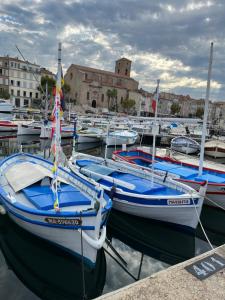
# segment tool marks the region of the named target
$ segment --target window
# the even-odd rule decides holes
[[[30,94],[30,98],[34,97],[33,96],[31,91]]]
[[[20,68],[20,64],[18,62],[18,68]]]
[[[37,91],[35,95],[36,99],[38,98],[38,93]]]
[[[14,80],[11,80],[11,85],[14,85]]]
[[[23,96],[26,97],[26,91],[23,91]]]
[[[70,80],[74,79],[73,78],[73,73],[71,71],[70,76]]]
[[[17,96],[20,96],[20,90],[17,90]]]
[[[2,69],[0,69],[0,75],[2,75]]]
[[[24,106],[28,107],[29,106],[29,102],[28,99],[24,99]]]
[[[128,69],[125,70],[125,75],[128,75]]]
[[[90,96],[89,92],[87,92],[87,100],[89,100]]]
[[[123,97],[121,97],[121,105],[123,102]]]
[[[8,65],[7,61],[6,63],[5,61],[5,67],[9,66]]]
[[[16,69],[17,65],[15,62],[15,67]]]
[[[11,63],[11,67],[15,66],[14,65],[12,61]]]
[[[20,81],[17,81],[17,86],[20,87]]]
[[[88,78],[88,74],[86,72],[85,74],[85,80],[89,79]]]
[[[14,95],[14,91],[15,90],[11,89],[11,95]]]
[[[120,69],[118,69],[118,75],[120,73]]]
[[[104,102],[104,94],[102,94],[101,99],[102,102]]]
[[[17,98],[15,100],[15,105],[16,107],[20,107],[20,100],[21,99]]]

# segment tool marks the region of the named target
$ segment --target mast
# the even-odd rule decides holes
[[[60,126],[61,128],[60,121],[61,118],[60,113],[61,103],[60,99],[61,87],[61,79],[62,81],[61,74],[61,43],[59,43],[58,48],[58,64],[57,75],[56,90],[54,108],[53,115],[54,113],[53,132],[53,142],[52,146],[54,157],[54,165],[52,170],[53,174],[52,186],[51,186],[54,196],[54,206],[55,210],[59,210],[58,189],[58,173],[59,159],[61,148],[61,137]]]
[[[209,64],[208,73],[207,84],[206,95],[204,111],[203,124],[202,132],[201,145],[200,156],[199,165],[199,169],[198,176],[201,176],[202,174],[203,168],[204,152],[205,142],[207,127],[208,110],[209,104],[210,87],[211,75],[212,66],[213,54],[213,43],[211,43],[210,51]]]
[[[159,85],[160,81],[158,78],[157,83],[156,93],[156,97],[155,102],[156,100],[155,109],[154,121],[153,130],[153,140],[152,157],[152,185],[153,183],[153,175],[154,169],[155,153],[155,147],[156,141],[157,129],[156,125],[157,115],[158,106],[159,90]]]
[[[46,83],[45,96],[45,108],[44,121],[47,122],[48,118],[48,83],[46,79]]]

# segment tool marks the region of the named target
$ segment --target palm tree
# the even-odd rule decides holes
[[[115,89],[111,89],[113,90],[108,89],[107,91],[108,103],[108,111],[110,107],[110,101],[112,98],[112,102],[111,109],[114,108],[116,112],[118,111],[117,98],[117,90]]]

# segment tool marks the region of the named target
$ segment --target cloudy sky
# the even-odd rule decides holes
[[[56,67],[57,41],[63,41],[63,59],[64,73],[71,63],[73,63],[113,71],[115,60],[121,57],[126,57],[132,60],[132,77],[139,81],[139,86],[150,91],[154,90],[157,77],[161,80],[161,91],[165,91],[184,94],[189,94],[193,97],[198,98],[205,97],[210,42],[214,41],[214,53],[211,88],[211,100],[225,100],[225,0],[219,0],[160,0],[68,0],[64,1],[54,0],[0,0],[0,55],[8,54],[14,56],[20,56],[15,47],[16,43],[27,59],[55,71]]]

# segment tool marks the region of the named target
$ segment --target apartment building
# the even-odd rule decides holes
[[[4,57],[0,57],[0,88],[4,88],[9,92],[10,96],[11,103],[17,108],[24,107],[31,107],[34,101],[40,101],[40,92],[38,89],[41,80],[40,67],[39,65],[31,63],[27,61],[23,61],[17,58],[10,57],[6,56]]]

